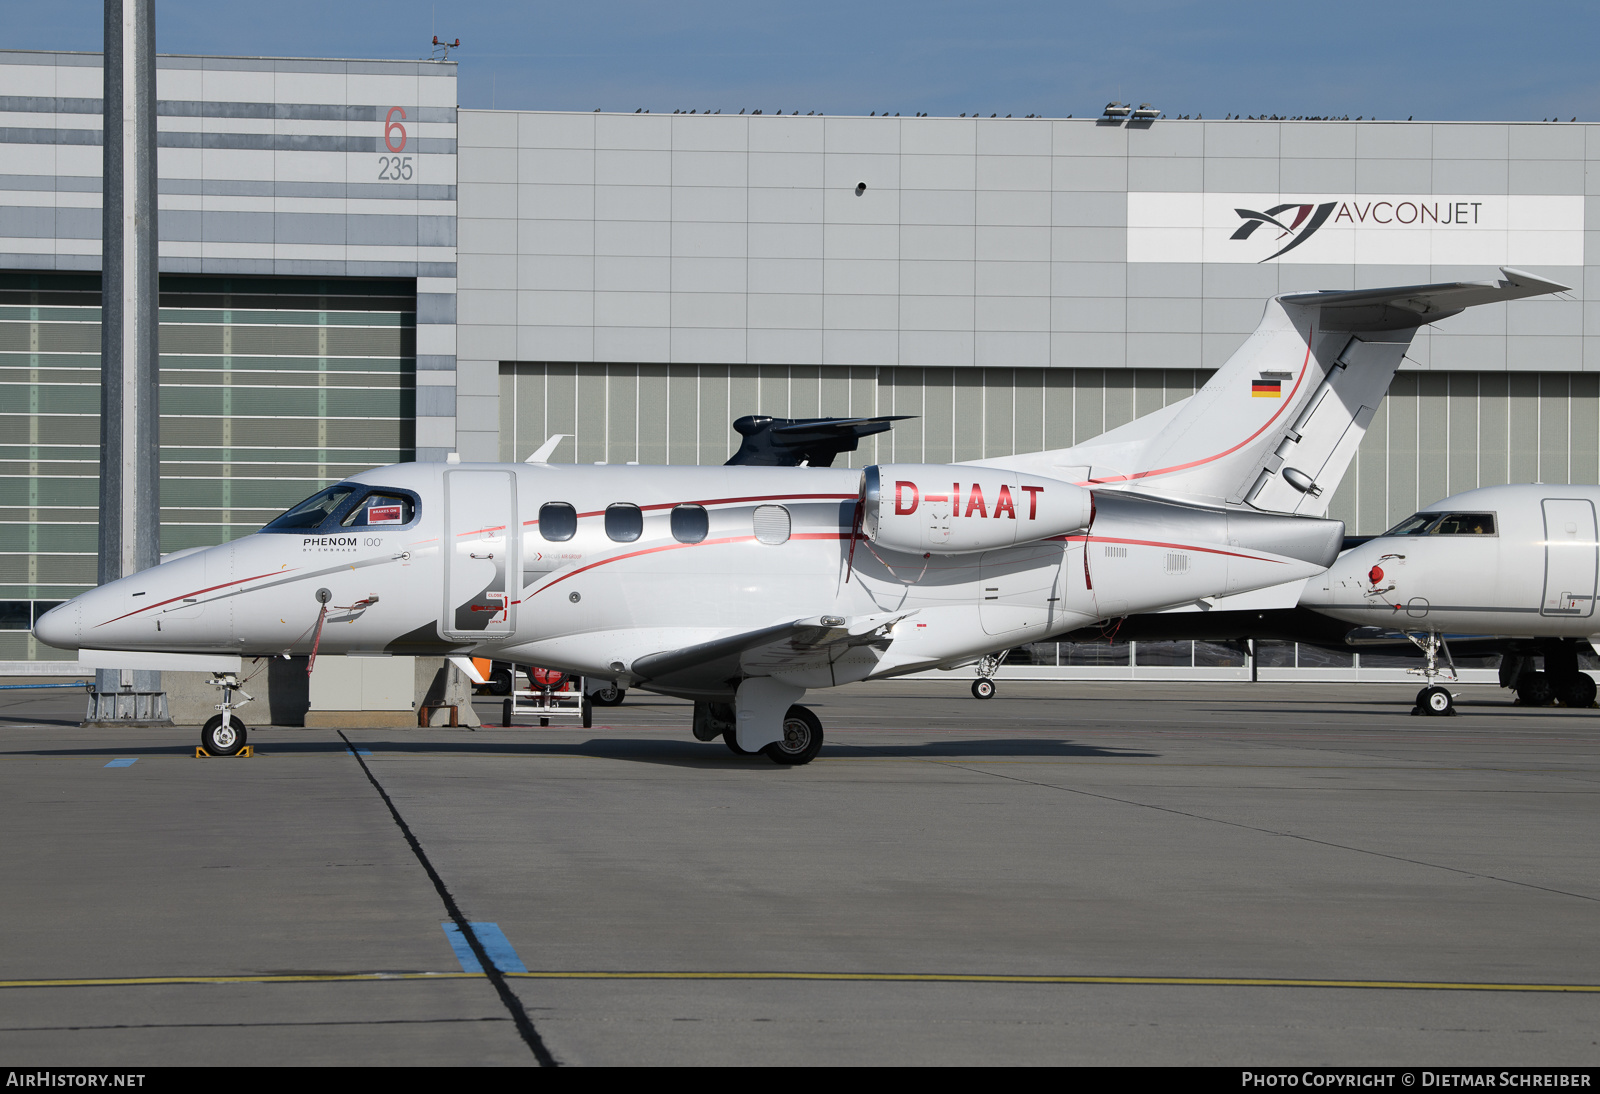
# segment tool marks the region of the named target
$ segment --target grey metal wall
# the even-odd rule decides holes
[[[500,367],[499,460],[523,460],[551,433],[576,435],[557,450],[554,462],[722,463],[739,445],[730,421],[748,412],[783,416],[913,414],[887,435],[868,439],[847,461],[851,467],[880,461],[943,462],[1070,446],[1191,394],[1210,374],[1199,370],[824,368],[811,366],[597,364],[569,363],[508,363]],[[1377,534],[1433,500],[1480,486],[1525,481],[1600,483],[1600,377],[1589,373],[1399,373],[1331,504],[1330,515],[1346,521],[1352,534]]]

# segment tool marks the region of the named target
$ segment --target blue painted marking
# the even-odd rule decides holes
[[[469,926],[494,965],[500,972],[528,972],[527,968],[496,923],[470,923]],[[483,968],[474,954],[468,941],[453,921],[441,924],[464,972],[484,972]]]
[[[107,768],[122,768],[129,767],[137,762],[137,758],[117,758],[104,765]]]
[[[352,752],[357,755],[368,756],[372,754],[370,750],[362,749],[353,749]]]

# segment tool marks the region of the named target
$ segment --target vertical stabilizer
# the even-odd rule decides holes
[[[1503,280],[1280,295],[1269,300],[1259,327],[1195,395],[1075,447],[974,462],[1090,485],[1312,516],[1323,516],[1417,329],[1476,305],[1562,291],[1567,287],[1505,268]]]

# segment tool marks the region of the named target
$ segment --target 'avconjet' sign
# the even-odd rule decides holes
[[[1522,196],[1443,194],[1249,194],[1130,192],[1127,196],[1128,262],[1288,263],[1348,264],[1581,266],[1583,262],[1584,198],[1580,196]]]

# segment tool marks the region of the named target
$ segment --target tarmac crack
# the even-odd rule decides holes
[[[354,745],[340,729],[336,731],[367,778],[379,795],[414,854],[432,882],[449,916],[465,939],[510,1016],[518,1032],[541,1066],[554,1067],[559,1065],[533,1024],[520,1000],[510,988],[504,975],[494,963],[471,927],[445,883],[393,801]]]
[[[1599,903],[1600,898],[1477,871],[1470,870],[1312,837],[1204,815],[1166,806],[1030,779],[947,760],[930,759],[924,761],[1009,781],[1152,810],[1266,835],[1292,839],[1314,845],[1356,853],[1448,872],[1469,878],[1484,878],[1513,886]]]

